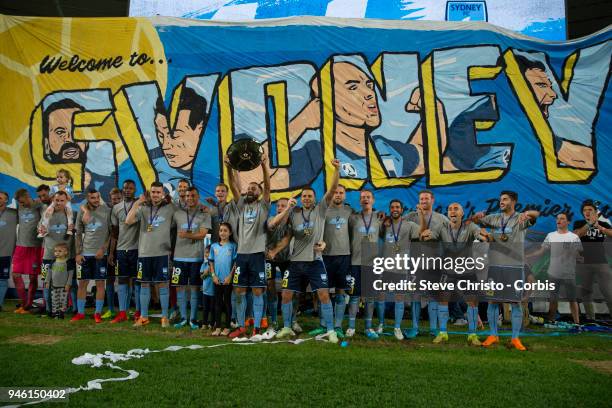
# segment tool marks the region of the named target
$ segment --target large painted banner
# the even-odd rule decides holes
[[[608,86],[612,49],[610,28],[585,39],[564,43],[550,43],[529,38],[483,23],[441,23],[335,19],[311,17],[231,23],[164,18],[49,19],[0,16],[0,80],[3,97],[0,112],[0,184],[4,190],[53,182],[59,168],[69,169],[77,192],[93,187],[105,193],[128,177],[143,186],[160,179],[172,193],[179,178],[189,178],[206,195],[212,195],[215,185],[226,178],[221,162],[225,151],[234,140],[249,137],[262,142],[272,175],[273,198],[297,195],[302,187],[312,184],[320,194],[330,182],[332,157],[341,159],[342,183],[351,191],[365,187],[374,188],[379,206],[396,197],[414,207],[419,189],[433,188],[438,207],[458,200],[468,212],[495,209],[499,190],[518,190],[520,208],[539,208],[544,216],[537,226],[544,230],[554,228],[553,216],[564,209],[576,212],[585,197],[601,201],[603,216],[610,216],[612,93]],[[261,169],[242,174],[244,180],[261,181]],[[359,195],[352,191],[348,200],[356,206]]]

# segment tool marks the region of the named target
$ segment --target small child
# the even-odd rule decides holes
[[[51,291],[51,315],[57,319],[63,319],[67,308],[67,296],[70,291],[73,275],[73,270],[68,268],[67,260],[69,251],[67,243],[59,243],[54,246],[54,254],[55,260],[51,267],[51,270],[47,280],[47,286]]]
[[[70,201],[74,193],[73,194],[72,184],[73,180],[69,172],[64,169],[57,170],[56,178],[57,184],[50,187],[50,198],[53,199],[53,196],[59,191],[64,191],[68,196],[68,201],[65,208],[68,224],[67,234],[72,236],[74,227],[73,220],[73,214]],[[41,226],[45,228],[38,234],[38,238],[42,238],[46,236],[48,232],[49,221],[54,211],[54,203],[52,201],[43,214],[41,222]]]
[[[232,309],[231,304],[232,283],[235,266],[235,260],[237,256],[237,247],[235,243],[230,240],[232,236],[232,228],[229,223],[223,222],[219,226],[219,242],[212,244],[209,257],[209,264],[210,272],[215,288],[215,316],[216,328],[212,335],[215,336],[225,336],[229,335]],[[221,318],[221,313],[225,313],[225,320],[223,325]]]
[[[210,272],[208,261],[211,246],[209,244],[205,249],[205,257],[200,271],[203,282],[202,286],[203,298],[203,314],[202,329],[211,329],[215,326],[214,317],[214,286]]]

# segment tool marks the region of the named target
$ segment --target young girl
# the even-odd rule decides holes
[[[65,191],[68,196],[68,201],[65,208],[68,224],[67,235],[73,235],[73,215],[70,201],[73,195],[72,184],[73,180],[69,172],[63,168],[57,171],[56,178],[57,184],[51,186],[50,191],[50,198],[53,199],[53,196],[59,191]],[[48,207],[43,214],[41,222],[41,226],[45,228],[38,234],[39,238],[45,237],[48,232],[49,221],[54,211],[54,205],[52,202]]]
[[[229,223],[223,222],[219,226],[219,242],[212,244],[210,251],[209,260],[210,275],[213,281],[215,289],[215,316],[216,328],[212,335],[215,336],[227,336],[230,332],[231,307],[232,280],[235,267],[235,261],[237,254],[237,247],[235,243],[230,240],[232,236],[232,228]],[[221,318],[221,313],[225,313],[225,319],[223,324]]]
[[[205,250],[205,254],[204,261],[201,267],[201,277],[203,281],[202,287],[203,297],[203,313],[202,330],[211,329],[215,325],[214,320],[214,286],[210,272],[208,261],[211,246],[209,244]]]
[[[57,243],[54,248],[54,254],[55,260],[51,267],[50,276],[47,277],[46,282],[47,287],[51,290],[51,315],[57,319],[63,319],[67,306],[67,296],[70,291],[72,281],[73,273],[72,269],[68,265],[67,260],[69,252],[67,244],[63,243]]]

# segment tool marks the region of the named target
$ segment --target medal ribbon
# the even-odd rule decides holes
[[[308,213],[308,217],[305,216],[304,209],[302,208],[301,210],[305,228],[309,228],[310,226],[310,220],[313,209],[311,209]]]
[[[157,219],[159,210],[162,207],[160,206],[156,207],[155,212],[154,214],[153,212],[153,208],[154,206],[152,204],[151,209],[151,214],[149,218],[149,225],[151,225],[152,226],[154,221]]]
[[[373,218],[373,211],[371,214],[368,223],[366,223],[364,215],[362,210],[361,217],[366,231],[366,235],[370,236],[369,235],[369,232]]]
[[[399,236],[403,220],[400,216],[400,221],[398,227],[397,233],[395,232],[394,225],[393,221],[391,221],[391,226],[394,239],[394,242],[397,244],[399,240]]]

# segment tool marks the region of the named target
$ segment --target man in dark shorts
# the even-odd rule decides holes
[[[108,250],[110,246],[111,214],[110,208],[102,204],[99,191],[91,189],[87,193],[87,203],[81,206],[76,222],[76,258],[77,268],[76,275],[78,284],[77,301],[77,314],[70,320],[73,322],[85,319],[85,307],[87,286],[90,280],[95,280],[96,288],[96,294],[94,320],[97,324],[102,322],[101,314],[104,303],[106,282],[108,273],[107,266],[107,260]]]
[[[0,191],[0,236],[3,238],[0,241],[0,312],[2,309],[6,293],[8,289],[8,284],[11,262],[11,257],[14,251],[16,242],[18,218],[17,210],[11,208],[7,208],[7,204],[10,198],[7,192]]]

